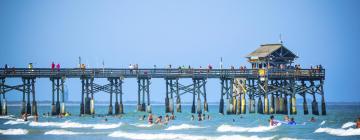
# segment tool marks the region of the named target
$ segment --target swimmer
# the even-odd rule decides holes
[[[155,124],[161,124],[162,122],[162,116],[160,116],[156,119]]]
[[[316,121],[314,117],[310,117],[312,118],[308,121],[312,122],[315,122]]]
[[[210,115],[207,115],[207,119],[210,120]]]
[[[290,125],[296,125],[296,121],[295,123],[293,116],[288,123]]]
[[[284,117],[284,121],[288,123],[290,120],[288,115],[285,115]]]
[[[274,120],[274,116],[272,115],[271,114],[269,121],[269,125],[271,126],[275,126],[279,123],[278,122]]]
[[[146,116],[144,115],[142,116],[141,117],[140,115],[139,120],[144,120]]]
[[[198,117],[198,121],[202,121],[201,114],[199,112]]]
[[[166,114],[164,124],[168,125],[166,124],[168,123],[170,119],[168,115],[169,114]]]
[[[148,123],[151,124],[153,123],[153,117],[151,113],[148,115]]]
[[[171,120],[175,120],[175,117],[173,112],[172,115],[170,117]]]
[[[356,124],[356,128],[360,128],[360,116],[357,120]]]

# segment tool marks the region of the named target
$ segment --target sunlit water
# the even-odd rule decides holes
[[[360,139],[360,129],[354,129],[354,122],[360,114],[360,105],[328,105],[327,108],[328,115],[324,116],[316,116],[316,122],[307,122],[312,115],[303,115],[302,107],[298,106],[298,115],[294,115],[296,122],[300,125],[282,125],[275,127],[269,127],[267,121],[270,115],[245,114],[241,119],[239,115],[222,115],[218,114],[218,105],[209,105],[209,114],[212,120],[198,121],[191,121],[190,106],[183,106],[183,113],[175,113],[177,119],[172,121],[167,125],[148,125],[146,121],[140,121],[138,117],[146,113],[135,112],[135,106],[131,105],[125,105],[125,114],[121,118],[117,117],[108,116],[108,121],[104,122],[104,117],[98,116],[94,118],[90,117],[79,117],[79,106],[67,106],[67,110],[73,114],[71,117],[61,118],[40,116],[39,122],[34,122],[29,118],[30,121],[24,122],[18,119],[20,110],[20,106],[9,106],[9,112],[10,116],[4,116],[0,117],[0,140],[11,139],[24,139],[28,140],[43,139],[59,140],[72,139],[84,140],[101,139]],[[156,116],[160,115],[164,116],[164,105],[152,105],[153,112]],[[96,114],[107,114],[108,106],[96,106]],[[50,111],[50,106],[38,106],[39,115]],[[275,115],[276,119],[283,120],[283,115]]]

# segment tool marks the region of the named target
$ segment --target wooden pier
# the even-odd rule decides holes
[[[308,69],[301,68],[292,66],[293,60],[298,57],[281,44],[267,44],[262,46],[247,56],[248,59],[251,64],[251,69],[243,68],[218,69],[206,68],[202,69],[184,68],[90,68],[62,68],[58,70],[49,68],[0,68],[0,95],[2,95],[0,102],[0,115],[7,115],[7,108],[6,93],[12,90],[16,90],[22,93],[22,99],[21,114],[25,113],[34,115],[37,114],[37,105],[35,91],[35,83],[37,78],[48,78],[52,84],[52,115],[64,114],[66,111],[66,104],[64,98],[64,85],[67,78],[76,78],[80,79],[81,85],[81,95],[80,114],[95,114],[95,103],[94,94],[98,92],[104,92],[109,93],[109,106],[108,115],[125,113],[123,103],[123,80],[127,78],[136,78],[138,86],[137,100],[137,110],[142,111],[151,112],[150,91],[150,81],[154,78],[161,78],[165,80],[166,87],[164,96],[165,100],[165,113],[182,112],[181,105],[181,96],[187,93],[193,94],[192,102],[191,113],[202,113],[208,111],[206,85],[207,79],[219,79],[220,83],[221,91],[219,91],[219,113],[225,114],[243,114],[247,113],[270,114],[297,114],[296,95],[300,95],[303,99],[304,114],[309,114],[306,95],[312,96],[311,110],[313,115],[319,115],[318,102],[315,96],[321,96],[321,114],[326,116],[326,110],[324,92],[325,69],[321,67]],[[22,83],[18,85],[9,85],[5,83],[7,78],[22,78]],[[95,80],[100,78],[105,78],[110,82],[104,85],[96,84]],[[191,79],[193,84],[185,85],[179,83],[179,79]],[[115,103],[113,107],[113,97],[115,97]],[[17,96],[14,94],[8,96]]]

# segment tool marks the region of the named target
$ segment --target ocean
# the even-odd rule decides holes
[[[197,115],[194,115],[196,120],[191,120],[191,106],[187,105],[182,106],[182,113],[175,113],[176,119],[172,120],[166,125],[149,125],[146,120],[139,120],[140,116],[148,114],[143,112],[136,112],[136,105],[124,105],[125,114],[121,117],[107,116],[108,121],[105,121],[105,115],[98,115],[94,117],[88,116],[79,117],[79,105],[66,106],[67,111],[71,112],[73,116],[61,118],[44,116],[41,114],[51,111],[50,106],[43,105],[37,107],[40,115],[39,122],[34,122],[30,116],[28,123],[19,119],[20,106],[9,106],[8,111],[10,115],[6,116],[0,116],[0,140],[14,139],[35,140],[43,139],[58,140],[62,140],[69,139],[73,140],[126,139],[142,139],[147,140],[170,139],[199,140],[206,139],[224,140],[229,139],[235,140],[240,139],[306,139],[347,139],[360,139],[360,129],[354,129],[355,125],[354,121],[360,116],[360,105],[327,105],[327,116],[314,116],[317,120],[314,122],[307,121],[314,115],[303,115],[302,107],[298,105],[298,115],[289,115],[294,118],[298,125],[290,125],[284,124],[274,127],[270,127],[268,121],[270,115],[254,114],[241,114],[242,118],[238,115],[222,115],[218,113],[218,105],[209,105],[209,112],[204,114],[209,115],[211,120],[197,121]],[[164,109],[164,105],[153,105],[152,109],[154,116],[165,116]],[[96,114],[107,114],[108,106],[95,106]],[[284,115],[274,115],[276,120],[283,120]]]

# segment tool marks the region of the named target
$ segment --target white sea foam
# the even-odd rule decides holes
[[[13,115],[7,115],[5,116],[0,116],[0,119],[15,119]]]
[[[325,124],[327,122],[325,120],[321,122],[320,125],[320,126]]]
[[[95,129],[111,129],[120,127],[122,124],[123,123],[118,123],[116,124],[95,124],[92,126],[94,130]]]
[[[250,127],[240,127],[228,125],[222,125],[217,128],[218,133],[219,132],[264,132],[269,131],[275,128],[277,127],[275,126],[266,126]]]
[[[319,128],[313,133],[327,133],[331,135],[340,136],[351,136],[360,135],[360,129],[355,129],[351,128],[347,129],[343,129],[339,128],[341,129],[329,128]]]
[[[120,127],[122,124],[123,123],[111,124],[85,124],[74,122],[67,121],[63,122],[33,122],[29,123],[30,126],[47,127],[52,127],[69,128],[85,128],[102,129],[111,129]]]
[[[23,119],[16,119],[18,120],[13,121],[15,120],[10,120],[4,123],[6,125],[11,125],[24,124],[29,123],[26,121],[21,120]]]
[[[187,124],[182,124],[180,125],[173,125],[169,127],[166,129],[164,130],[177,130],[190,129],[205,128],[205,127],[198,126]]]
[[[59,129],[57,130],[51,130],[44,133],[46,135],[73,135],[82,134],[82,133],[65,130]]]
[[[154,126],[154,124],[130,124],[134,126],[143,128],[150,127]]]
[[[170,139],[192,140],[214,140],[233,139],[242,139],[261,140],[267,140],[275,138],[273,137],[267,137],[261,138],[257,136],[252,136],[246,137],[248,136],[234,135],[230,135],[212,136],[214,137],[207,136],[193,135],[185,134],[165,133],[152,134],[140,133],[132,133],[120,131],[116,131],[108,135],[108,136],[113,137],[117,137],[129,139],[149,140],[157,139],[161,139],[165,140]]]
[[[343,129],[351,127],[356,125],[356,123],[354,122],[348,122],[344,124],[343,124],[341,128],[343,128]]]
[[[0,134],[5,135],[24,135],[28,133],[28,130],[24,129],[8,129],[4,130],[0,130]]]

